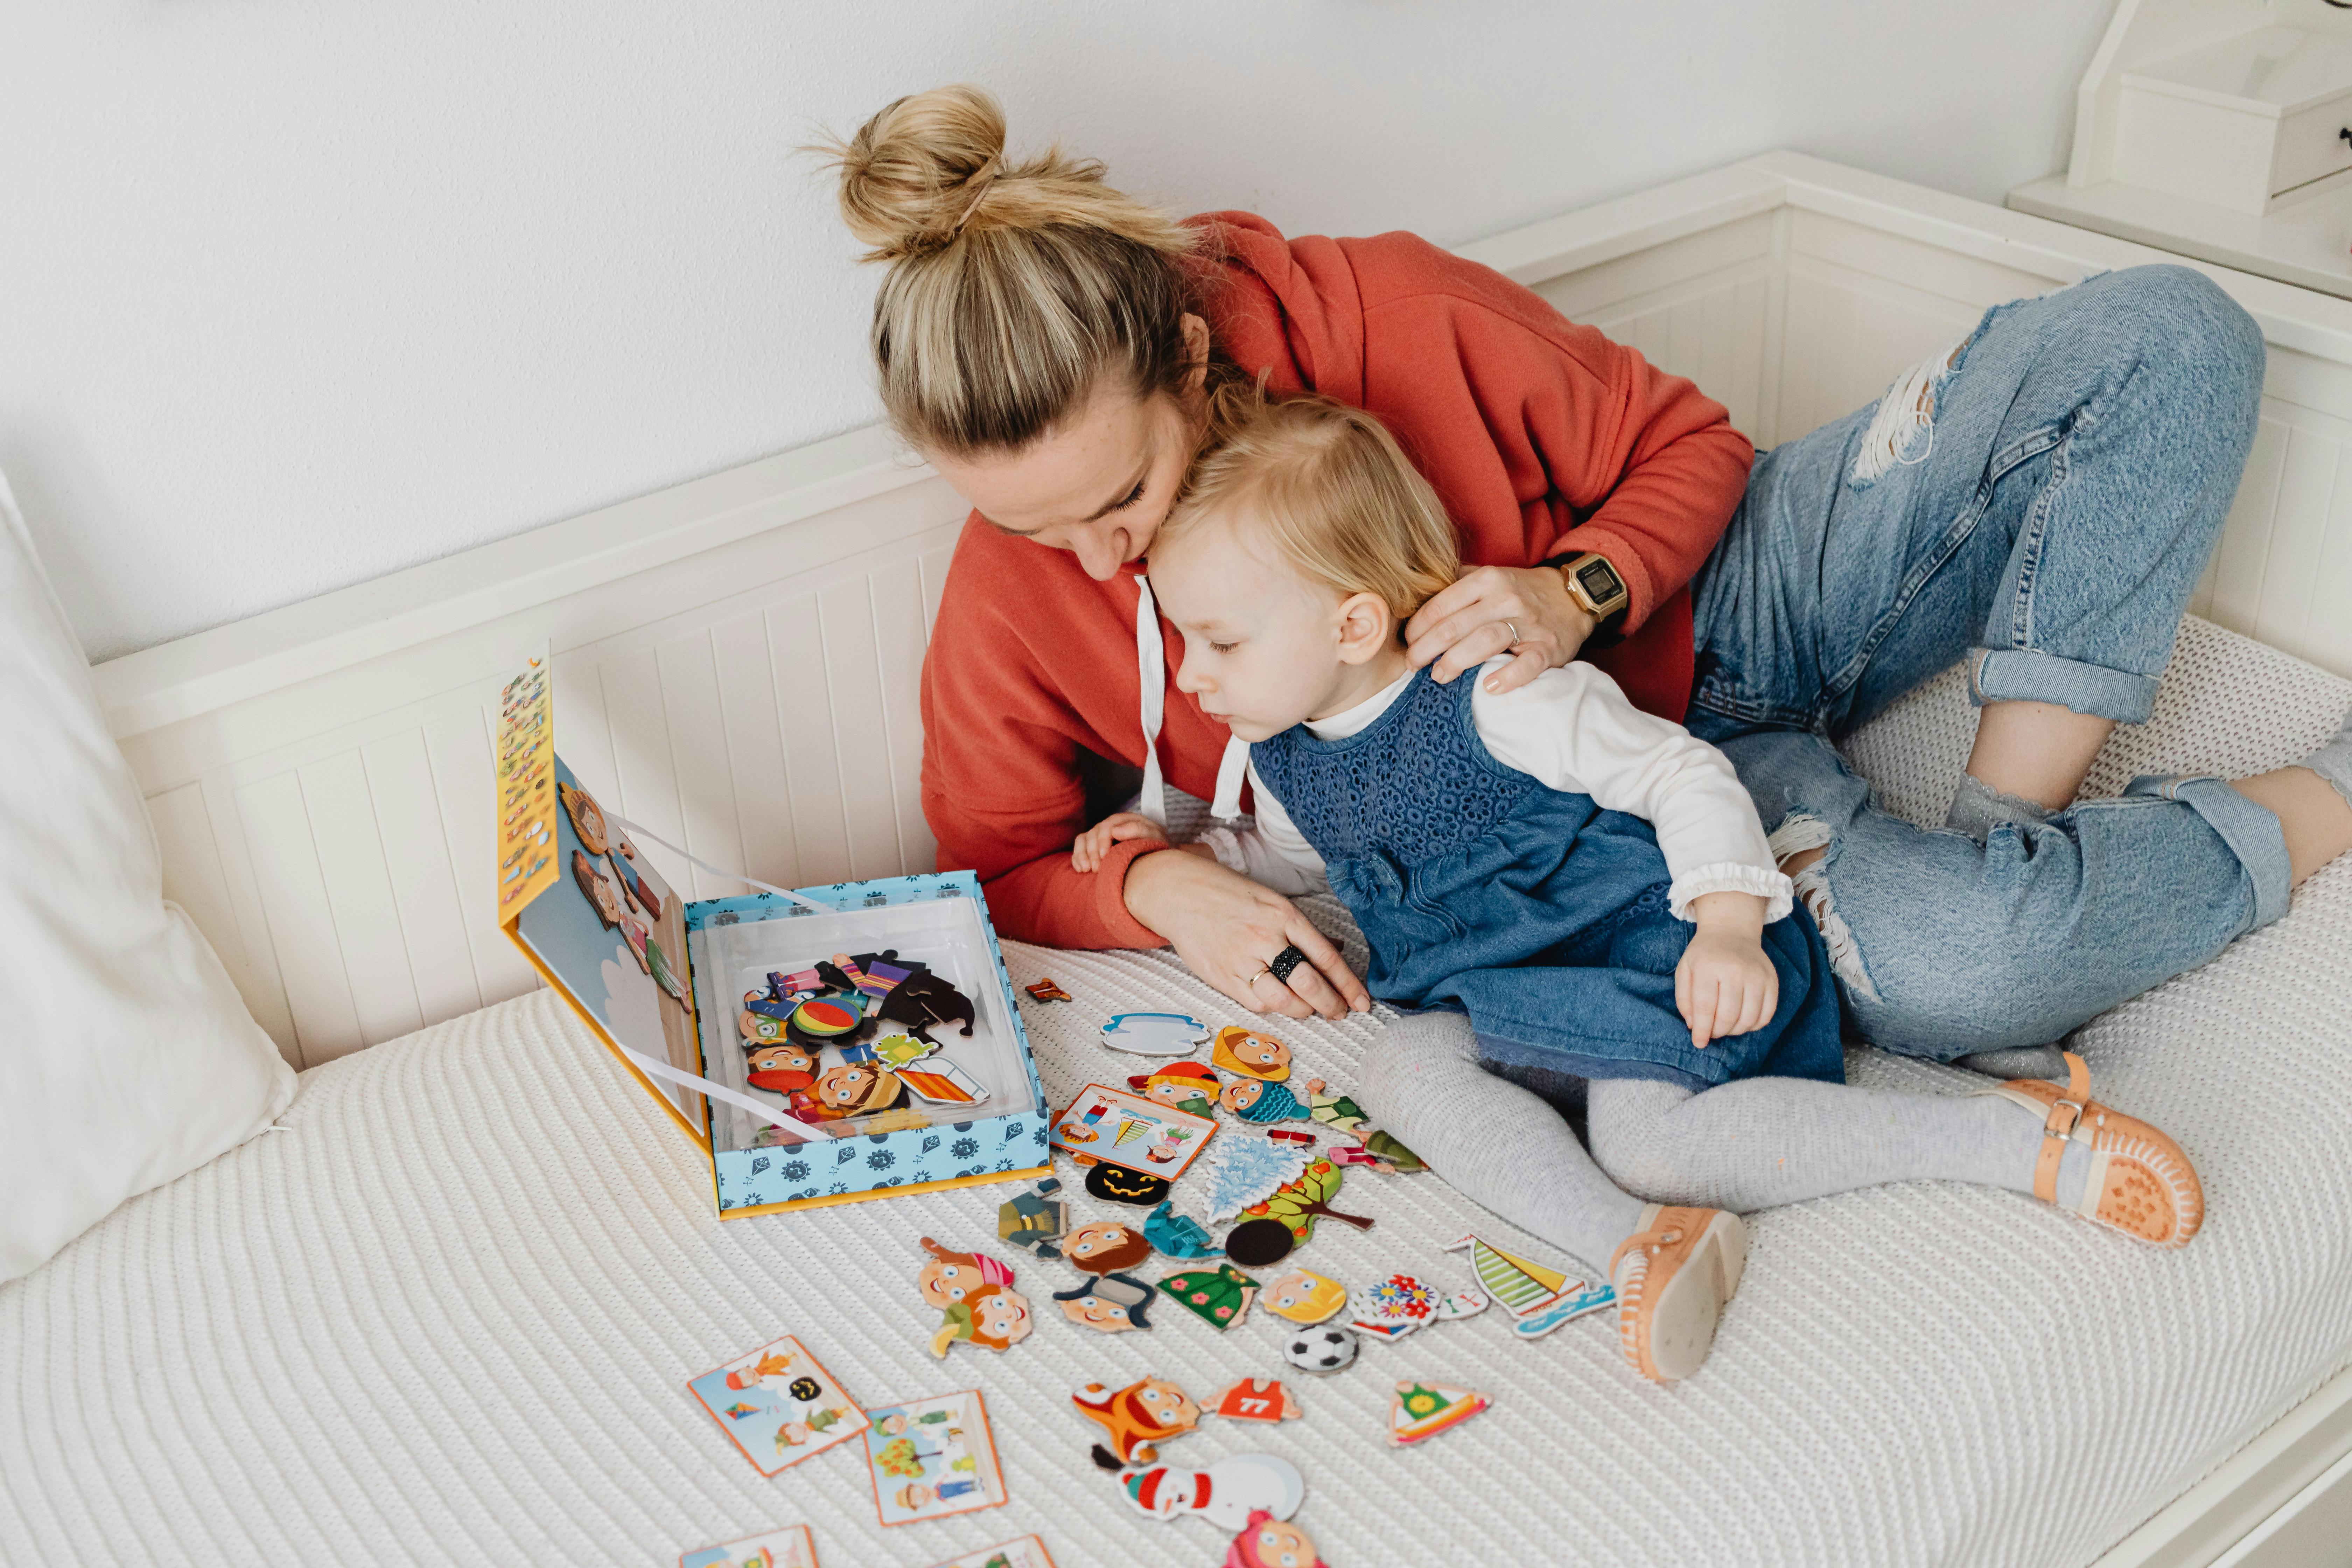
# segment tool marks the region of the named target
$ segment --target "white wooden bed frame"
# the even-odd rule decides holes
[[[528,990],[536,981],[494,925],[489,716],[505,673],[543,638],[553,643],[559,747],[598,795],[706,860],[787,886],[929,868],[933,849],[918,799],[919,665],[963,509],[942,481],[866,429],[96,667],[100,699],[150,801],[170,895],[193,913],[290,1063],[309,1067]],[[1772,153],[1468,246],[1465,249],[1726,401],[1738,426],[1766,447],[1859,406],[1990,305],[2116,267],[2174,258],[2132,244],[1790,153]],[[2271,347],[2262,429],[2222,544],[2192,606],[2200,614],[2348,676],[2352,668],[2352,302],[2205,266],[2257,318]],[[2352,1373],[2327,1386],[2101,1559],[2100,1568],[2315,1562],[2352,1533]],[[681,865],[663,868],[698,897],[744,889]]]

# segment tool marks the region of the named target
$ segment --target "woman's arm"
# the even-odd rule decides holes
[[[1776,867],[1752,801],[1724,754],[1680,727],[1633,708],[1607,674],[1585,663],[1546,673],[1528,687],[1501,696],[1486,691],[1484,679],[1473,695],[1473,712],[1480,738],[1495,759],[1554,788],[1587,794],[1601,806],[1650,820],[1673,879],[1669,907],[1677,917],[1690,920],[1692,901],[1715,892],[1738,892],[1763,899],[1765,922],[1783,918],[1790,910],[1791,883]]]

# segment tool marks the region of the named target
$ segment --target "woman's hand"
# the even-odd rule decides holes
[[[1560,667],[1571,660],[1597,625],[1570,595],[1560,572],[1551,565],[1522,569],[1488,566],[1472,570],[1428,601],[1406,625],[1408,659],[1415,669],[1433,662],[1433,679],[1443,684],[1508,649],[1517,657],[1488,679],[1487,689],[1497,695],[1524,686],[1545,669]]]
[[[1072,846],[1074,869],[1087,874],[1098,869],[1110,847],[1118,842],[1133,839],[1154,839],[1166,843],[1166,833],[1161,826],[1140,813],[1122,812],[1113,814],[1079,835]]]
[[[1255,1012],[1338,1019],[1349,1010],[1370,1011],[1370,995],[1338,952],[1288,900],[1226,868],[1208,855],[1183,852],[1198,847],[1187,846],[1167,852],[1145,853],[1129,863],[1123,889],[1127,908],[1138,921],[1167,939],[1192,973],[1234,1001]],[[1268,973],[1269,962],[1292,944],[1307,955],[1285,984]]]
[[[1748,1033],[1772,1019],[1778,1005],[1778,974],[1759,942],[1766,900],[1752,894],[1727,890],[1693,899],[1689,909],[1698,927],[1675,971],[1675,994],[1678,1011],[1691,1029],[1694,1048],[1705,1048],[1712,1039]]]

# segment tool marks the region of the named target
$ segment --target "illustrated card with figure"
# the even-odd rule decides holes
[[[730,1542],[701,1548],[681,1555],[679,1568],[819,1568],[807,1526],[793,1526]]]
[[[858,1436],[865,1430],[863,1412],[797,1339],[788,1334],[688,1382],[689,1390],[760,1472],[772,1477],[812,1457]]]
[[[973,1389],[868,1413],[865,1430],[866,1455],[874,1483],[880,1523],[887,1527],[1001,1506],[1010,1500],[980,1389]]]
[[[938,1564],[933,1568],[1055,1568],[1053,1560],[1038,1535],[1032,1534],[964,1554]]]

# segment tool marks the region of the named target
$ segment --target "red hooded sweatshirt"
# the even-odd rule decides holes
[[[1530,290],[1409,234],[1287,240],[1262,217],[1226,212],[1194,221],[1219,225],[1223,255],[1203,299],[1214,342],[1247,374],[1268,371],[1274,391],[1315,390],[1380,416],[1434,488],[1457,527],[1466,564],[1524,567],[1588,551],[1606,556],[1631,589],[1624,640],[1592,656],[1645,710],[1680,721],[1692,687],[1694,653],[1688,582],[1719,538],[1742,496],[1754,451],[1721,405],[1591,328],[1571,323]],[[1139,564],[1099,584],[1068,552],[1002,533],[975,512],[961,533],[924,666],[922,799],[941,868],[977,871],[999,931],[1016,940],[1076,948],[1159,947],[1164,941],[1127,911],[1122,885],[1131,860],[1161,846],[1134,839],[1114,847],[1097,873],[1076,873],[1067,849],[1087,824],[1077,749],[1140,767],[1144,759],[1136,629]],[[1166,677],[1158,755],[1169,786],[1210,798],[1230,731],[1176,688],[1182,636],[1162,617]]]

